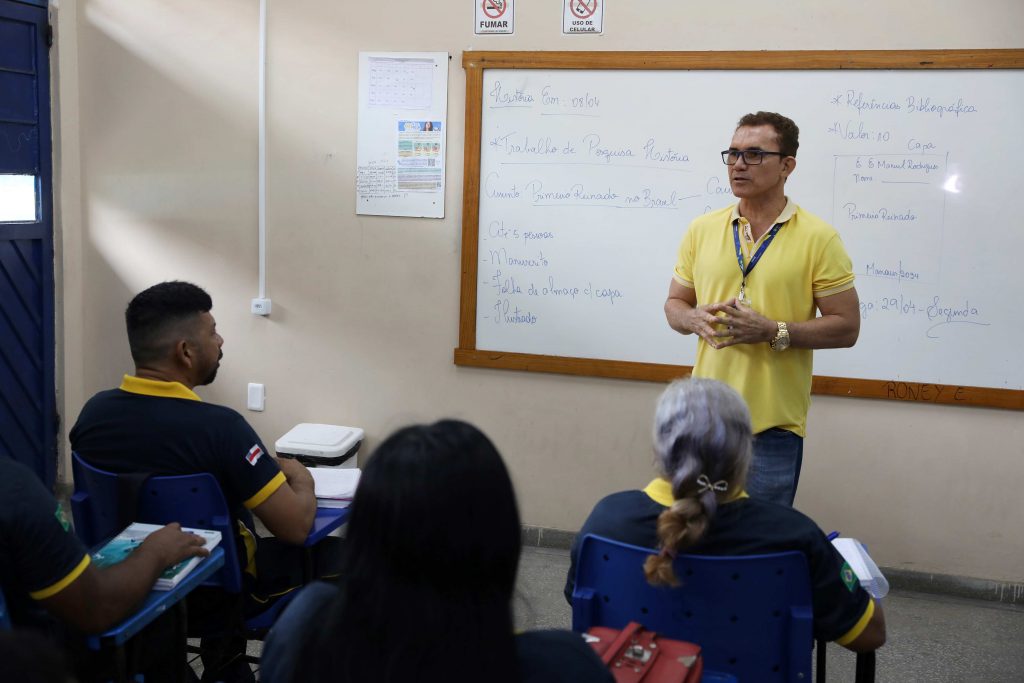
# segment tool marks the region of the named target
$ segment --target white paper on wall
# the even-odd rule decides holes
[[[448,53],[364,53],[359,54],[359,96],[356,189],[358,214],[444,218],[444,209],[448,59]]]

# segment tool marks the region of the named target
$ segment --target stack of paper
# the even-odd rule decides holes
[[[159,530],[163,526],[141,523],[133,523],[91,555],[92,560],[98,568],[108,567],[124,560],[153,532]],[[167,568],[157,580],[153,588],[155,590],[171,590],[204,558],[192,557]],[[204,548],[211,551],[221,542],[221,535],[219,531],[189,528],[183,528],[183,531],[199,535],[205,539]]]
[[[849,565],[851,569],[857,577],[862,587],[875,598],[881,599],[888,593],[889,587],[888,582],[862,544],[854,538],[835,538],[832,543]]]
[[[353,498],[360,478],[361,470],[357,468],[338,468],[316,467],[309,470],[313,478],[318,506],[326,508],[343,508],[348,506]]]

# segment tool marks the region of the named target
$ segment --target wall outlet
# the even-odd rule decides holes
[[[268,298],[254,298],[251,302],[251,311],[253,315],[269,316],[271,312],[272,304],[271,300]]]

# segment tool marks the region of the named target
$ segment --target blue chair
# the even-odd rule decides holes
[[[708,670],[734,675],[739,681],[807,683],[812,677],[813,618],[810,581],[805,556],[797,551],[766,555],[727,557],[679,556],[674,567],[683,585],[678,588],[652,587],[643,575],[643,562],[655,551],[588,534],[581,542],[572,601],[573,630],[583,632],[593,626],[620,628],[632,620],[667,637],[700,643]]]
[[[699,643],[704,651],[706,676],[732,675],[740,681],[810,681],[813,622],[810,581],[805,556],[797,551],[766,555],[722,557],[682,555],[675,562],[675,572],[684,584],[678,588],[652,587],[642,573],[645,560],[656,551],[610,540],[596,535],[587,535],[581,540],[573,596],[573,630],[582,632],[593,626],[621,627],[633,620],[665,636]],[[874,683],[875,653],[858,653],[856,663],[856,683]],[[818,641],[817,681],[825,681],[825,641]]]
[[[72,465],[75,490],[70,500],[76,533],[88,546],[97,546],[115,535],[133,521],[157,524],[179,523],[184,527],[212,529],[221,532],[221,546],[225,552],[225,568],[203,585],[215,585],[230,593],[237,594],[242,590],[241,571],[234,529],[225,499],[216,479],[210,473],[142,478],[131,475],[120,475],[88,465],[77,453],[72,453]]]
[[[111,537],[133,521],[160,524],[178,522],[184,527],[213,529],[221,532],[224,564],[221,570],[202,584],[208,586],[216,586],[229,593],[238,594],[243,589],[242,571],[231,516],[219,484],[213,475],[206,473],[188,475],[139,477],[134,475],[121,475],[102,470],[87,463],[76,453],[71,453],[75,490],[70,500],[77,534],[89,545],[96,545]],[[251,640],[261,640],[297,591],[293,591],[274,601],[269,608],[243,621],[246,637]],[[250,662],[258,664],[258,658],[251,657]]]

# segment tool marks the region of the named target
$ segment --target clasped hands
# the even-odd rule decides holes
[[[762,315],[752,308],[736,299],[736,297],[723,302],[697,305],[691,309],[689,325],[693,333],[697,334],[712,348],[719,349],[740,344],[750,344],[770,342],[777,335],[778,327],[776,322]]]

